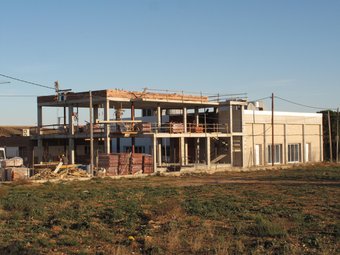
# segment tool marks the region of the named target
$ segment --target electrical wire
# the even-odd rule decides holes
[[[289,103],[304,107],[313,109],[324,110],[336,110],[333,108],[329,108],[319,107],[311,106],[299,103],[286,99],[283,98],[278,96],[275,96],[273,97]]]
[[[15,95],[11,94],[13,95],[0,95],[0,97],[38,97],[38,95]]]
[[[10,79],[25,83],[36,86],[45,88],[55,90],[55,88],[53,87],[48,86],[40,84],[33,82],[32,82],[25,80],[21,79],[6,75],[2,74],[0,74],[0,76]]]

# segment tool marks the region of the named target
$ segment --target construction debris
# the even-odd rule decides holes
[[[60,169],[57,173],[56,171],[50,168],[45,168],[37,170],[38,172],[32,176],[31,177],[30,179],[36,180],[49,179],[62,179],[73,178],[90,177],[91,175],[86,172],[86,171],[79,168],[78,168],[72,167],[74,168],[68,168]]]

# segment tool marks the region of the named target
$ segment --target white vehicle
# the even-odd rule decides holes
[[[0,162],[7,159],[6,156],[5,148],[0,147]]]

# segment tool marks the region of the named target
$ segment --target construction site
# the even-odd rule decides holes
[[[200,171],[209,172],[251,168],[251,167],[271,165],[284,165],[295,163],[319,162],[323,160],[322,115],[313,113],[301,113],[275,112],[265,111],[263,102],[248,102],[247,98],[216,95],[190,94],[181,92],[159,91],[155,92],[147,89],[137,92],[118,89],[109,89],[86,92],[59,91],[53,95],[37,97],[37,126],[23,129],[26,134],[25,141],[29,140],[25,153],[26,165],[31,167],[22,175],[42,178],[57,177],[68,175],[89,177],[95,175],[111,176],[145,174],[168,172],[185,172]],[[48,109],[57,109],[63,114],[53,123],[47,123]],[[78,167],[82,169],[82,174],[73,170]],[[68,169],[66,174],[61,169]],[[7,167],[13,166],[9,161]],[[81,116],[85,123],[79,120]],[[47,169],[47,174],[43,173]]]

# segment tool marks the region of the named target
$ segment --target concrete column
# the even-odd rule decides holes
[[[185,107],[183,107],[183,121],[184,129],[184,133],[187,133],[187,108]]]
[[[266,139],[266,124],[263,124],[263,148],[264,146],[263,151],[263,161],[264,165],[267,165],[268,163],[267,146]]]
[[[106,154],[109,154],[111,152],[110,147],[110,142],[111,144],[110,137],[110,124],[104,124],[104,150]],[[110,120],[110,102],[111,101],[107,100],[104,105],[104,120],[106,121]]]
[[[184,139],[185,141],[184,137],[180,137],[180,155],[181,155],[180,159],[180,163],[182,166],[185,165],[185,143]]]
[[[68,123],[69,133],[68,150],[68,156],[69,164],[74,164],[75,162],[75,155],[74,136],[74,121],[73,110],[73,106],[69,106],[68,109],[68,117],[69,119]]]
[[[69,138],[68,147],[68,154],[69,164],[75,164],[75,153],[74,138]]]
[[[43,158],[43,141],[41,137],[41,130],[43,122],[42,119],[42,106],[39,106],[38,104],[37,111],[37,130],[38,134],[37,147],[37,151],[38,163],[42,162]]]
[[[283,163],[286,164],[287,164],[287,126],[288,125],[284,124],[284,143],[283,148],[284,146],[283,151]]]
[[[157,153],[158,165],[161,166],[162,164],[162,138],[159,138],[157,141]]]
[[[153,147],[152,152],[153,160],[154,172],[158,171],[157,170],[157,154],[156,156],[157,152],[157,138],[154,134],[153,136],[152,143],[152,149]]]
[[[38,163],[42,162],[43,160],[43,142],[42,138],[39,137],[37,143],[38,141],[37,147],[37,151]]]
[[[157,109],[157,131],[160,132],[161,124],[162,126],[162,111],[160,106],[158,104]]]
[[[305,147],[305,124],[302,124],[302,140],[301,157],[302,157],[301,162],[305,163],[306,162]]]
[[[195,141],[195,162],[197,165],[200,161],[200,142],[199,138],[196,138]]]
[[[210,153],[211,153],[210,148],[210,137],[206,137],[206,163],[209,168],[211,164],[211,163],[210,160],[211,162]]]
[[[252,165],[255,166],[256,164],[255,145],[255,139],[254,134],[255,136],[254,131],[254,123],[251,123],[252,127],[252,152],[253,156],[252,154],[253,158],[252,156],[253,160]]]
[[[184,139],[185,143],[185,165],[188,165],[189,164],[188,157],[188,143],[187,139]]]
[[[74,121],[73,110],[73,106],[69,106],[68,108],[69,112],[68,116],[69,118],[68,124],[69,130],[69,135],[74,135],[74,130],[75,132],[74,125]]]
[[[96,123],[96,121],[99,117],[99,109],[98,105],[94,105],[93,108],[93,123]]]
[[[40,130],[42,127],[42,122],[43,124],[42,117],[42,106],[38,106],[37,111],[37,123],[38,131],[38,135],[40,135]]]
[[[320,160],[322,163],[323,159],[323,128],[322,124],[319,125],[319,129],[320,135],[319,133],[320,141],[319,140],[320,146],[319,144],[320,148],[319,146],[320,150]]]
[[[233,166],[233,136],[231,136],[230,139],[230,165]]]
[[[195,109],[195,121],[197,127],[199,124],[199,110],[197,106]]]
[[[135,109],[133,101],[131,104],[131,120],[134,121],[135,119]],[[131,138],[131,142],[132,154],[136,153],[135,152],[135,141],[136,143],[135,137],[133,137]],[[132,131],[134,127],[134,123],[132,123]]]
[[[233,133],[233,116],[232,105],[230,105],[229,108],[230,121],[228,122],[230,122],[229,125],[229,132],[232,133]]]

